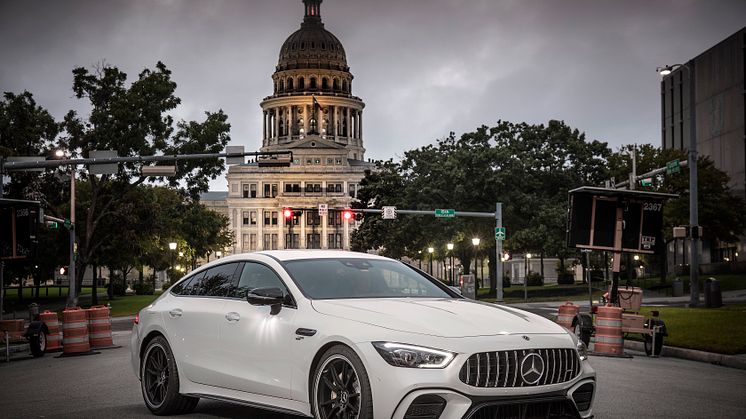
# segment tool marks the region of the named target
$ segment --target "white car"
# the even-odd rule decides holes
[[[446,285],[411,266],[384,257],[344,251],[287,250],[241,254],[219,259],[190,273],[137,315],[132,335],[132,366],[140,381],[146,407],[159,416],[192,411],[200,398],[218,399],[291,414],[321,418],[453,419],[590,417],[595,390],[595,373],[587,361],[586,347],[565,329],[546,319],[511,307],[467,300]]]

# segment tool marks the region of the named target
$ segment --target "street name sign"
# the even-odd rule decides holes
[[[434,213],[435,217],[444,218],[451,218],[455,217],[455,209],[435,209]]]
[[[394,206],[383,206],[382,209],[382,218],[385,219],[395,219],[397,218],[396,207]]]
[[[667,174],[671,174],[678,173],[680,170],[680,163],[679,159],[675,159],[666,163],[666,172]]]

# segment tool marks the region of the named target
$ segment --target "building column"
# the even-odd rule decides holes
[[[338,108],[335,104],[335,106],[333,106],[331,111],[332,117],[332,129],[333,133],[332,133],[335,143],[338,139],[338,132],[337,127],[338,117],[337,112],[338,114]]]
[[[349,225],[351,221],[352,220],[346,220],[342,217],[342,222],[344,223],[343,234],[343,242],[342,244],[343,250],[349,250],[350,248],[349,238],[350,236]]]
[[[362,111],[363,110],[358,111],[358,134],[359,146],[362,147],[362,141],[363,127],[362,122],[363,118]]]
[[[305,211],[301,217],[300,228],[300,234],[299,247],[302,249],[307,249],[306,236],[306,224],[305,220],[306,216]]]
[[[251,208],[253,209],[249,209],[249,218],[251,219],[251,210],[257,211],[257,250],[268,250],[264,248],[263,225],[263,209],[255,209]],[[259,211],[262,211],[260,218],[259,216]]]
[[[275,107],[274,109],[273,107],[274,113],[274,119],[273,124],[274,134],[273,132],[274,143],[277,143],[279,139],[279,113],[280,109],[279,107]]]
[[[281,220],[284,220],[284,217],[280,217],[279,211],[278,213],[278,224],[277,228],[278,238],[278,249],[285,249],[287,248],[285,239],[285,235],[287,230],[287,228]]]
[[[287,139],[289,143],[292,139],[292,123],[293,119],[292,110],[292,106],[287,106],[286,113],[287,111],[286,117]]]
[[[268,114],[266,110],[264,110],[263,113],[263,143],[266,147],[267,137],[267,116]]]
[[[346,118],[347,122],[347,130],[348,146],[350,143],[350,139],[352,136],[352,108],[347,108],[347,114]]]
[[[327,238],[327,230],[329,214],[328,211],[326,216],[321,217],[320,216],[322,225],[321,232],[321,248],[324,249],[328,249],[329,246]]]

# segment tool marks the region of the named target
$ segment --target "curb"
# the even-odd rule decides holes
[[[663,346],[661,356],[708,363],[721,366],[746,370],[746,358],[730,355],[725,355],[678,347]],[[644,352],[644,343],[636,341],[625,340],[624,345],[625,349]]]

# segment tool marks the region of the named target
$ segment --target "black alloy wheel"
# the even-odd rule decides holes
[[[44,355],[46,350],[47,344],[47,338],[46,334],[43,330],[39,330],[38,333],[30,337],[29,340],[30,350],[33,357],[40,357]]]
[[[149,342],[141,363],[141,387],[144,400],[146,405],[151,412],[157,415],[169,415],[189,412],[195,408],[199,400],[198,398],[190,397],[179,394],[179,381],[177,368],[170,348],[164,337],[158,336]]]
[[[314,413],[316,418],[323,419],[361,419],[372,418],[372,405],[370,387],[367,375],[361,361],[353,351],[343,346],[335,346],[325,353],[320,362],[315,375],[313,391]]]

